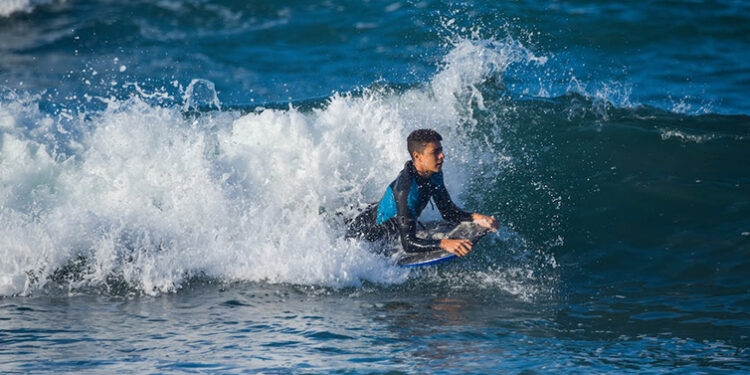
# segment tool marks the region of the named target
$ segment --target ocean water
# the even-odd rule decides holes
[[[316,1],[264,2],[201,0],[0,0],[0,373],[116,373],[411,374],[750,373],[750,3],[742,1],[519,1],[515,2],[363,1]],[[444,136],[446,184],[454,199],[468,210],[495,215],[502,226],[465,258],[423,269],[401,269],[363,242],[344,239],[342,218],[355,215],[357,206],[377,200],[406,160],[405,137],[422,126],[436,129]]]

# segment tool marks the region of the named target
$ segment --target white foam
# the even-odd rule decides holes
[[[350,215],[349,206],[377,200],[406,160],[405,137],[416,128],[433,127],[443,134],[448,155],[446,184],[459,202],[472,172],[469,167],[481,161],[486,169],[504,163],[508,159],[467,135],[464,126],[472,126],[470,106],[484,100],[475,86],[500,73],[510,62],[514,45],[470,40],[458,42],[445,60],[443,69],[425,86],[400,93],[368,90],[361,96],[334,94],[323,108],[304,112],[291,107],[286,110],[262,110],[247,114],[215,111],[199,117],[184,116],[180,108],[158,107],[136,97],[124,101],[110,100],[105,111],[54,120],[8,98],[0,102],[0,258],[0,295],[27,294],[60,278],[60,270],[84,258],[84,266],[68,275],[67,286],[108,286],[113,278],[146,295],[176,291],[193,275],[231,281],[261,281],[342,287],[360,285],[363,280],[378,283],[401,283],[409,272],[368,251],[367,244],[343,238],[343,229],[334,212],[338,210]]]
[[[31,13],[36,6],[53,2],[53,0],[4,0],[0,2],[0,17],[7,17],[15,13],[20,12]]]
[[[713,105],[712,102],[690,96],[678,98],[674,98],[670,96],[668,99],[671,104],[671,108],[669,109],[671,112],[681,114],[698,115],[711,113]]]
[[[689,141],[700,144],[717,138],[717,134],[706,134],[698,135],[690,134],[686,132],[678,130],[670,129],[660,129],[660,135],[662,140],[666,140],[672,138],[676,138],[685,141]]]
[[[692,142],[698,144],[700,144],[716,140],[724,140],[729,139],[737,141],[747,141],[748,137],[739,135],[725,134],[718,132],[698,134],[692,134],[684,130],[661,128],[659,129],[661,140],[678,139],[684,142]]]

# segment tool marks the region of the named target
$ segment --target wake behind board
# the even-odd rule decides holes
[[[487,228],[471,222],[462,222],[458,224],[443,222],[426,222],[423,230],[417,230],[416,235],[418,237],[428,239],[469,239],[474,245],[491,230]],[[458,256],[444,250],[438,250],[429,252],[417,253],[407,253],[401,249],[392,256],[397,259],[396,263],[400,266],[405,267],[417,267],[430,265],[446,261],[454,258]]]

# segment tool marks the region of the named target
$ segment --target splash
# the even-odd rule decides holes
[[[22,295],[53,286],[74,290],[93,287],[107,291],[123,287],[132,293],[155,294],[175,291],[194,278],[228,281],[259,281],[335,287],[357,287],[364,281],[380,284],[400,283],[408,279],[408,271],[393,266],[388,260],[369,251],[366,243],[344,239],[341,216],[354,215],[352,207],[376,200],[406,160],[405,138],[413,129],[429,126],[443,133],[450,163],[446,165],[447,184],[457,200],[462,201],[475,164],[491,166],[509,162],[487,142],[471,137],[463,127],[472,126],[472,107],[484,100],[477,86],[489,79],[498,79],[507,65],[525,60],[513,51],[519,46],[507,43],[467,40],[458,43],[446,57],[440,71],[426,85],[401,92],[384,89],[366,89],[361,95],[335,94],[311,110],[259,108],[250,113],[213,111],[183,113],[181,109],[221,105],[208,81],[193,80],[185,91],[183,106],[161,106],[137,95],[125,100],[107,99],[106,109],[60,120],[38,112],[32,100],[23,105],[9,97],[0,102],[0,182],[0,233],[0,256],[7,260],[0,265],[0,295]]]
[[[470,262],[456,263],[439,270],[427,268],[420,270],[421,281],[440,286],[444,290],[449,290],[461,293],[490,292],[510,295],[524,302],[533,302],[543,300],[553,300],[557,297],[559,282],[556,271],[558,264],[553,254],[549,252],[550,248],[562,246],[561,237],[554,243],[545,244],[544,248],[538,248],[526,241],[524,237],[506,227],[501,227],[498,231],[488,235],[488,238],[479,244],[475,252],[469,256]]]
[[[192,79],[186,89],[183,98],[184,105],[183,106],[183,110],[187,110],[200,107],[215,108],[221,111],[221,106],[216,91],[214,83],[204,79]]]
[[[600,119],[607,122],[610,118],[610,111],[614,108],[634,108],[641,105],[632,101],[632,86],[618,82],[598,83],[584,83],[575,77],[571,77],[565,93],[579,95],[584,98],[587,103],[583,104],[575,103],[568,108],[568,118],[580,117],[588,113],[592,113]]]

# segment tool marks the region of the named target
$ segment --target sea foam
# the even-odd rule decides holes
[[[38,111],[37,99],[8,94],[0,103],[0,233],[0,295],[25,295],[44,287],[123,289],[136,293],[153,294],[176,291],[193,277],[229,281],[259,281],[340,287],[358,286],[364,281],[383,284],[402,283],[409,273],[368,250],[368,244],[343,238],[342,217],[355,215],[358,205],[376,200],[407,159],[404,139],[414,129],[431,126],[443,134],[447,156],[446,183],[457,201],[461,201],[474,164],[481,161],[485,168],[499,168],[509,159],[466,134],[462,127],[471,125],[471,108],[483,100],[476,86],[490,78],[498,79],[506,65],[527,60],[515,44],[461,39],[450,49],[439,72],[426,85],[400,92],[383,89],[366,89],[361,95],[335,94],[315,109],[302,111],[290,104],[287,109],[257,109],[249,114],[235,111],[182,112],[191,105],[159,106],[137,95],[125,100],[104,99],[106,110],[56,118]]]
[[[23,12],[30,13],[39,5],[45,4],[54,2],[52,0],[3,0],[0,4],[0,17],[7,17],[15,13]]]

